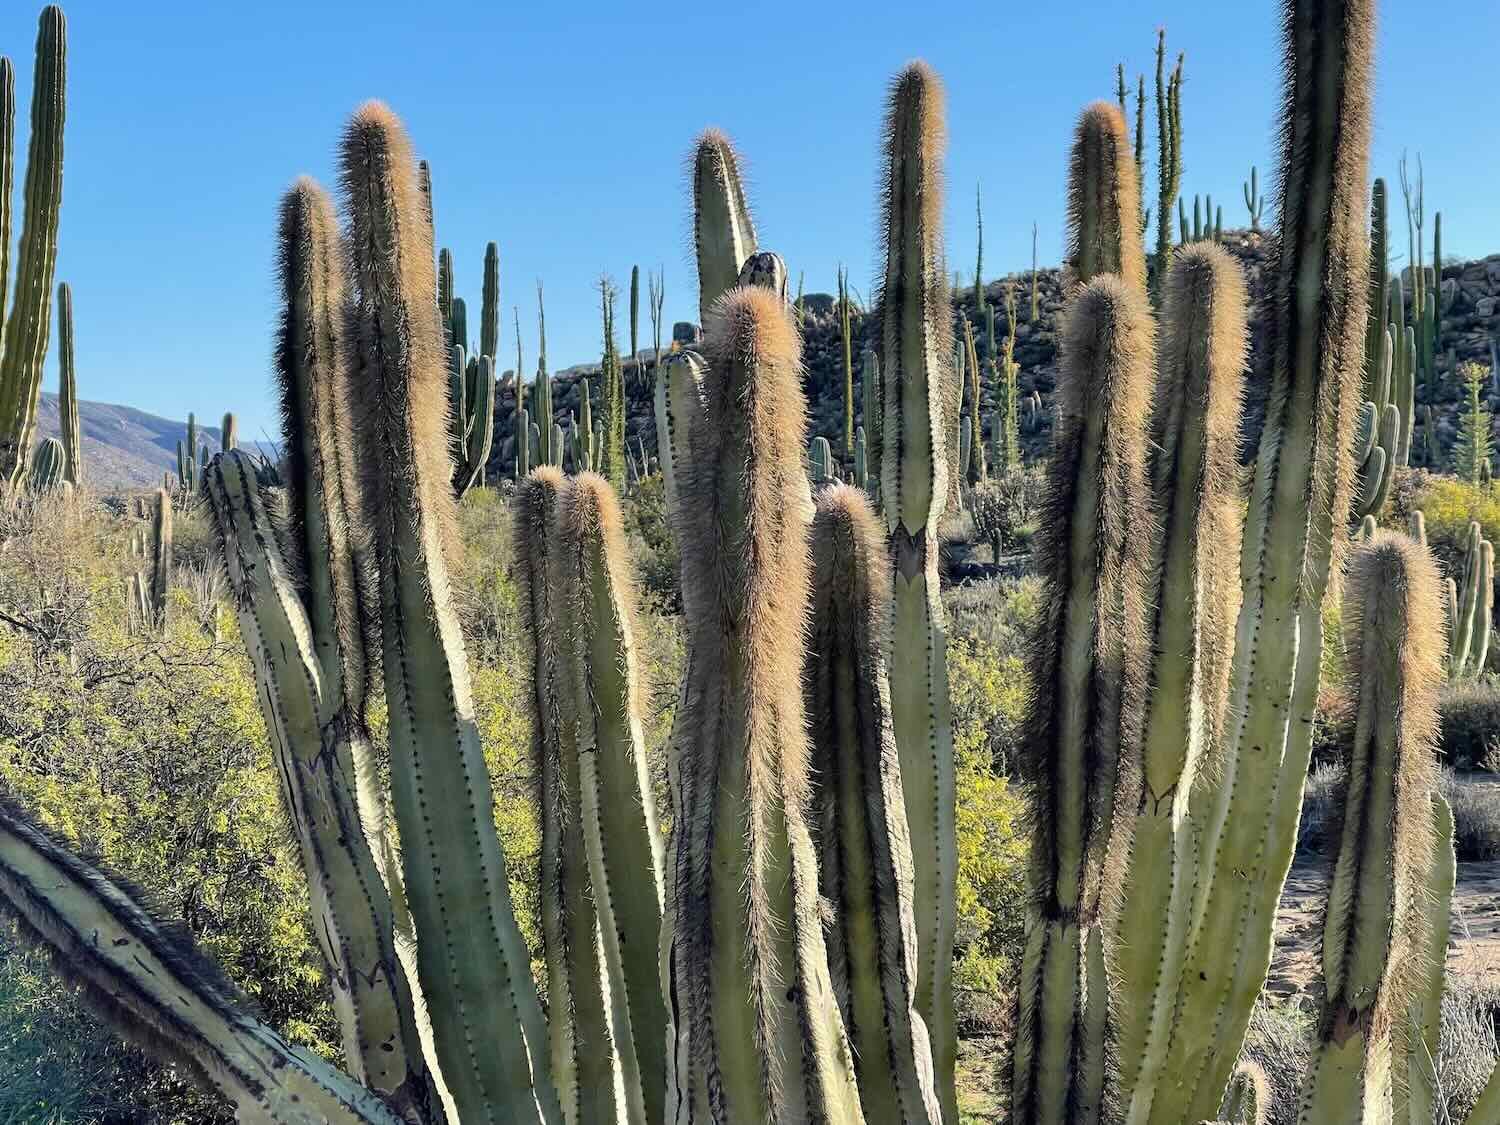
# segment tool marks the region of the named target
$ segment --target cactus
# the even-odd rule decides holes
[[[862,425],[866,440],[867,473],[871,490],[877,490],[881,477],[882,451],[882,426],[884,417],[883,398],[883,384],[878,356],[875,350],[867,348],[863,351],[861,363]]]
[[[440,250],[438,258],[438,279],[437,286],[439,315],[448,345],[464,343],[451,338],[454,292],[454,270],[451,250],[445,247]]]
[[[60,8],[49,4],[40,15],[36,43],[27,164],[23,193],[26,207],[15,274],[14,298],[7,316],[3,310],[10,274],[15,97],[13,67],[8,59],[0,59],[0,486],[19,487],[28,467],[35,428],[41,378],[51,320],[51,300],[56,261],[63,164],[63,138],[66,109],[66,21]]]
[[[1242,186],[1244,201],[1249,213],[1251,232],[1260,233],[1260,222],[1263,214],[1264,200],[1258,189],[1258,176],[1256,167],[1252,165],[1249,178]]]
[[[484,256],[480,332],[480,356],[490,358],[492,362],[498,357],[499,335],[499,308],[500,292],[499,257],[497,244],[492,241],[487,244]]]
[[[808,486],[798,470],[806,425],[800,389],[800,343],[784,301],[759,286],[736,289],[719,300],[706,331],[710,355],[701,423],[690,426],[691,455],[679,465],[675,527],[680,545],[688,625],[687,677],[673,732],[675,806],[688,812],[673,836],[672,924],[664,928],[664,971],[670,981],[672,1024],[668,1088],[671,1120],[823,1120],[837,1125],[861,1120],[849,1047],[833,994],[819,918],[817,872],[804,811],[809,762],[798,676],[807,583]]]
[[[542,283],[538,280],[537,291],[539,334],[538,365],[531,396],[530,408],[533,424],[538,428],[539,444],[531,459],[533,467],[543,464],[561,465],[562,449],[553,447],[552,438],[554,411],[551,379],[547,370],[545,314]]]
[[[1383,372],[1382,364],[1387,362],[1388,330],[1394,314],[1396,324],[1401,324],[1402,310],[1393,304],[1390,290],[1393,283],[1388,274],[1389,249],[1388,202],[1386,182],[1377,176],[1372,185],[1370,213],[1370,253],[1367,327],[1365,341],[1365,358],[1364,397],[1380,406],[1385,404],[1377,385],[1390,372]],[[1400,286],[1397,278],[1393,284]]]
[[[1322,605],[1352,490],[1351,430],[1358,402],[1368,282],[1368,240],[1364,229],[1374,5],[1368,0],[1288,0],[1285,9],[1286,70],[1278,212],[1283,222],[1272,286],[1275,324],[1268,421],[1262,434],[1241,553],[1241,596],[1221,751],[1189,806],[1194,845],[1173,854],[1173,909],[1168,913],[1164,970],[1150,1002],[1151,1024],[1137,1077],[1125,1090],[1127,1121],[1176,1122],[1205,1119],[1217,1110],[1268,966],[1273,914],[1291,858],[1309,756],[1322,646]],[[1241,935],[1231,949],[1224,935]]]
[[[1233,1125],[1267,1125],[1272,1098],[1269,1080],[1263,1069],[1253,1061],[1245,1060],[1238,1064],[1231,1079],[1218,1115],[1218,1120]]]
[[[229,452],[238,448],[238,433],[236,416],[231,412],[226,412],[221,421],[221,452]]]
[[[601,410],[602,440],[599,446],[596,470],[608,479],[617,491],[623,491],[625,482],[625,395],[622,364],[615,339],[614,324],[614,303],[616,295],[612,282],[606,277],[600,283],[604,351],[601,364]]]
[[[169,585],[172,569],[173,546],[172,503],[170,494],[165,488],[157,491],[152,519],[151,552],[151,571],[149,584],[141,581],[147,597],[149,615],[148,629],[158,633],[165,632],[169,614]]]
[[[1455,474],[1470,484],[1479,484],[1485,481],[1491,469],[1492,445],[1490,413],[1484,408],[1480,390],[1483,380],[1483,371],[1478,364],[1468,363],[1461,366],[1460,373],[1464,377],[1467,401],[1460,422],[1458,435],[1453,452]]]
[[[635,365],[638,380],[642,369],[639,354],[640,271],[638,265],[632,265],[629,298],[629,319],[630,361]]]
[[[380,103],[367,103],[346,131],[340,156],[350,215],[356,347],[365,382],[356,401],[357,460],[370,478],[402,486],[371,490],[368,517],[376,565],[385,690],[390,712],[391,793],[400,837],[405,889],[419,941],[416,954],[440,1072],[461,1117],[499,1116],[521,1122],[557,1122],[561,1117],[548,1075],[541,1008],[530,980],[527,954],[509,902],[505,863],[495,834],[489,782],[474,715],[461,634],[454,616],[443,544],[452,526],[451,469],[444,438],[447,413],[440,328],[432,301],[431,258],[414,237],[420,206],[409,143],[394,116]]]
[[[50,437],[40,443],[34,453],[28,475],[28,488],[34,495],[56,491],[67,482],[67,455],[63,444],[58,438]]]
[[[889,655],[884,645],[892,582],[881,526],[862,490],[839,485],[821,492],[812,531],[813,573],[810,635],[803,667],[804,693],[816,760],[810,806],[818,851],[820,890],[832,908],[823,923],[832,980],[852,1046],[863,1111],[869,1121],[940,1123],[927,1030],[914,1008],[918,954],[913,902],[911,847],[890,705]]]
[[[1494,600],[1493,547],[1485,537],[1479,522],[1471,522],[1467,530],[1462,567],[1457,581],[1450,578],[1447,619],[1448,652],[1447,669],[1450,680],[1476,676],[1484,670],[1487,658]]]
[[[1127,522],[1147,509],[1145,445],[1137,439],[1147,426],[1153,359],[1153,326],[1143,290],[1111,275],[1094,279],[1076,296],[1066,321],[1050,482],[1053,518],[1044,519],[1038,566],[1054,592],[1072,591],[1067,604],[1055,593],[1037,642],[1033,730],[1028,737],[1027,770],[1040,801],[1030,866],[1036,914],[1030,917],[1022,963],[1012,1085],[1012,1113],[1015,1121],[1098,1121],[1102,1110],[1105,1057],[1104,942],[1099,924],[1103,893],[1110,881],[1104,869],[1121,743],[1131,741],[1134,706],[1143,684],[1146,649],[1139,625],[1146,564],[1143,536],[1128,533]]]
[[[1171,251],[1170,215],[1180,189],[1182,167],[1181,160],[1181,94],[1184,58],[1180,53],[1171,74],[1166,71],[1165,29],[1159,29],[1156,50],[1155,87],[1159,150],[1158,157],[1157,235],[1152,294],[1159,302],[1160,293],[1166,282]],[[1128,275],[1127,282],[1135,283],[1134,275]],[[1144,285],[1144,267],[1140,284]],[[1143,231],[1146,224],[1142,222],[1140,226]]]
[[[1016,336],[1016,312],[1014,287],[1007,284],[1006,295],[1007,333],[1000,358],[995,368],[996,384],[996,411],[991,417],[991,430],[992,459],[997,474],[1004,474],[1019,468],[1022,458],[1018,401],[1019,393],[1017,382],[1020,367],[1013,359]]]
[[[515,410],[515,423],[516,463],[515,478],[517,482],[524,480],[531,470],[531,452],[529,411],[523,406]]]
[[[830,444],[825,437],[815,436],[809,444],[808,457],[810,478],[814,485],[837,481],[838,477],[834,465]]]
[[[606,482],[593,473],[566,480],[555,468],[544,467],[524,483],[518,508],[518,542],[522,552],[523,605],[536,651],[533,676],[538,716],[535,738],[543,813],[542,906],[547,948],[553,1065],[569,1121],[623,1120],[641,1125],[663,1119],[666,1016],[655,954],[663,907],[663,856],[644,755],[634,638],[634,602],[625,571],[626,551],[619,505]],[[650,871],[655,893],[642,893],[634,880]],[[616,1070],[625,1103],[615,1108]]]
[[[1115,274],[1144,291],[1146,284],[1146,266],[1137,219],[1139,190],[1123,117],[1115,106],[1098,101],[1087,108],[1079,119],[1071,154],[1068,181],[1069,252],[1067,262],[1077,281],[1085,283],[1102,273]]]
[[[944,1122],[957,1122],[955,1084],[956,1034],[951,983],[956,875],[955,786],[943,613],[939,597],[937,528],[949,490],[950,407],[954,375],[945,362],[954,349],[941,238],[941,163],[945,141],[943,95],[937,75],[920,62],[903,69],[892,82],[885,129],[884,251],[882,350],[883,398],[881,489],[894,574],[890,619],[893,650],[922,655],[895,665],[891,703],[913,850],[915,912],[918,928],[917,1008],[930,1033],[936,1080]]]
[[[59,428],[66,458],[64,480],[76,487],[83,484],[82,446],[76,378],[72,297],[70,286],[65,282],[58,285],[59,365]]]
[[[665,356],[658,370],[654,401],[657,442],[657,459],[662,471],[668,511],[675,509],[679,502],[678,480],[691,456],[691,430],[702,409],[702,389],[707,370],[702,358],[692,351],[678,351]]]
[[[709,312],[719,297],[736,285],[742,265],[757,248],[755,228],[748,207],[739,166],[739,158],[729,138],[718,129],[708,129],[697,138],[691,163],[691,184],[694,242],[699,285],[700,324],[707,325]]]
[[[1433,851],[1432,801],[1435,790],[1436,695],[1441,678],[1441,634],[1438,573],[1430,555],[1401,535],[1381,533],[1354,552],[1349,568],[1345,644],[1356,701],[1354,738],[1349,757],[1348,784],[1323,936],[1324,996],[1314,1057],[1304,1084],[1298,1122],[1309,1124],[1339,1119],[1390,1120],[1392,1070],[1404,1051],[1407,1011],[1420,985],[1429,921],[1424,900]]]
[[[851,315],[851,301],[849,293],[847,268],[840,266],[838,272],[838,308],[843,379],[843,453],[846,461],[853,456],[855,423],[854,386]],[[976,279],[976,291],[980,287]]]

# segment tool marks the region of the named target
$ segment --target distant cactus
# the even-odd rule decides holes
[[[1479,522],[1471,522],[1467,532],[1458,580],[1449,579],[1448,584],[1451,594],[1447,600],[1448,644],[1447,672],[1450,680],[1476,677],[1483,673],[1487,664],[1494,608],[1494,552],[1490,541],[1485,538]]]
[[[39,444],[33,456],[28,475],[28,490],[37,495],[54,492],[66,483],[67,456],[63,444],[58,438],[48,437]]]
[[[837,278],[838,294],[837,304],[839,320],[841,355],[843,379],[843,454],[846,461],[853,456],[854,446],[855,411],[854,398],[853,347],[851,321],[851,300],[849,292],[847,268],[840,265]]]
[[[499,335],[500,267],[497,243],[492,241],[487,244],[484,257],[480,333],[480,357],[489,357],[492,363],[498,359]]]
[[[165,630],[169,613],[169,585],[173,562],[173,516],[171,496],[165,488],[157,491],[152,519],[152,531],[150,541],[151,558],[150,581],[143,586],[149,612],[148,628],[159,633]]]
[[[1252,165],[1249,178],[1242,186],[1245,204],[1249,213],[1251,232],[1260,232],[1260,224],[1263,213],[1264,203],[1264,197],[1259,193],[1258,182],[1258,175],[1256,167]]]
[[[600,409],[602,433],[595,470],[605,477],[617,491],[623,491],[626,483],[625,448],[625,415],[626,407],[623,368],[616,341],[614,324],[616,291],[612,282],[606,276],[600,282],[603,347],[601,366]]]
[[[82,446],[75,364],[73,307],[70,286],[65,282],[58,285],[59,426],[66,459],[64,479],[76,487],[83,484]]]
[[[1478,484],[1487,479],[1491,472],[1492,445],[1490,413],[1484,409],[1481,393],[1484,377],[1483,369],[1477,364],[1467,363],[1461,366],[1459,374],[1464,380],[1467,400],[1462,414],[1453,455],[1455,473],[1462,479],[1472,484]]]
[[[1157,233],[1153,295],[1158,304],[1166,281],[1172,247],[1170,217],[1180,189],[1182,169],[1181,155],[1182,147],[1181,101],[1184,58],[1180,53],[1175,66],[1169,74],[1166,69],[1165,29],[1159,29],[1156,49],[1155,92],[1158,132],[1158,162]]]
[[[23,194],[26,204],[11,307],[7,316],[3,304],[10,278],[15,97],[13,64],[0,58],[0,219],[0,484],[15,488],[24,480],[31,453],[42,372],[51,320],[51,302],[58,244],[58,221],[62,189],[64,120],[66,113],[66,20],[60,8],[48,5],[40,15],[36,44],[27,165]]]
[[[834,466],[830,444],[825,437],[817,436],[810,440],[808,454],[809,472],[812,483],[816,485],[832,482],[838,479]]]

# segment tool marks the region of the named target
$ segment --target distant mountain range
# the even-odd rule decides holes
[[[91,487],[100,489],[160,486],[164,472],[176,473],[176,443],[186,438],[186,420],[169,420],[131,407],[80,400],[79,415],[86,480]],[[38,429],[42,438],[59,435],[59,416],[57,395],[43,392],[38,417]],[[199,423],[200,442],[216,452],[220,446],[220,429]],[[257,443],[243,442],[246,446],[255,447]]]

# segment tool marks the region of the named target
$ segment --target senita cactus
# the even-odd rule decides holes
[[[1108,102],[1096,102],[1087,108],[1078,121],[1070,161],[1068,180],[1069,242],[1068,265],[1077,281],[1085,283],[1103,272],[1120,276],[1126,283],[1144,291],[1146,283],[1145,258],[1137,219],[1139,186],[1122,113]]]
[[[691,457],[678,467],[679,502],[673,515],[681,551],[689,634],[686,681],[673,732],[675,806],[684,812],[673,836],[671,924],[662,931],[673,1021],[667,1107],[672,1121],[825,1121],[834,1125],[862,1121],[849,1046],[832,989],[818,910],[817,870],[806,818],[809,761],[799,681],[804,605],[808,590],[806,481],[799,468],[806,424],[800,389],[800,344],[784,301],[760,286],[733,290],[718,302],[706,334],[709,356],[702,423],[691,426]]]
[[[60,8],[48,5],[40,15],[36,47],[26,177],[23,191],[26,207],[15,274],[14,298],[7,316],[4,307],[10,272],[15,127],[14,71],[9,59],[0,59],[0,482],[13,488],[20,484],[29,462],[51,318],[51,300],[56,260],[63,165],[63,137],[66,106],[66,21]]]
[[[1298,1122],[1308,1125],[1336,1120],[1390,1120],[1393,1072],[1405,1054],[1408,1007],[1419,989],[1429,921],[1425,905],[1427,872],[1432,860],[1437,685],[1441,682],[1442,636],[1438,573],[1430,554],[1401,535],[1381,533],[1355,551],[1350,564],[1345,615],[1345,644],[1356,701],[1355,724],[1340,837],[1323,934],[1324,997],[1315,1052],[1303,1092]]]
[[[927,1029],[914,1008],[918,954],[913,902],[911,849],[890,702],[886,630],[891,597],[891,577],[882,528],[862,490],[837,485],[820,493],[812,531],[813,577],[811,628],[804,665],[804,693],[814,754],[812,822],[818,848],[820,891],[831,907],[823,923],[832,980],[854,1053],[862,1105],[867,1121],[936,1124],[940,1122]]]
[[[883,400],[881,491],[893,569],[891,621],[892,650],[915,655],[892,666],[892,711],[913,850],[914,896],[918,951],[917,1008],[930,1034],[937,1087],[945,1124],[957,1123],[954,1072],[957,1046],[952,984],[956,881],[955,784],[943,614],[939,597],[937,528],[948,496],[955,374],[947,363],[954,350],[941,235],[941,165],[945,143],[943,95],[937,75],[923,63],[912,63],[894,78],[888,99],[883,177],[885,267],[881,297]]]
[[[70,285],[63,283],[58,286],[59,428],[66,458],[64,479],[75,487],[83,484],[82,446],[75,362],[73,308]]]
[[[1146,538],[1131,528],[1147,504],[1145,446],[1139,439],[1148,421],[1154,348],[1152,322],[1143,289],[1106,274],[1089,283],[1074,300],[1066,324],[1049,481],[1051,510],[1039,548],[1039,566],[1054,593],[1039,633],[1035,678],[1034,728],[1027,740],[1028,771],[1040,802],[1031,860],[1032,908],[1022,961],[1012,1087],[1012,1115],[1017,1122],[1096,1122],[1102,1113],[1107,995],[1100,914],[1103,896],[1112,882],[1104,867],[1122,747],[1132,744],[1145,674],[1146,640],[1141,630]]]
[[[708,129],[696,140],[691,163],[691,189],[695,251],[699,283],[700,323],[706,325],[709,312],[719,297],[737,284],[741,266],[757,248],[756,234],[746,198],[737,153],[728,137],[718,129]]]
[[[461,636],[452,606],[444,544],[452,534],[451,465],[445,440],[447,407],[441,330],[432,301],[431,257],[423,243],[414,161],[403,129],[385,106],[370,102],[359,111],[343,137],[342,174],[350,215],[357,357],[366,379],[355,407],[361,469],[381,485],[368,491],[368,516],[377,569],[385,689],[390,711],[391,784],[408,902],[418,935],[417,960],[441,1074],[460,1116],[554,1123],[561,1118],[548,1073],[543,1018],[529,974],[527,954],[509,900],[505,863],[494,828],[490,786],[475,719]]]

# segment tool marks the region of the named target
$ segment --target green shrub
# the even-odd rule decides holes
[[[1453,476],[1422,474],[1414,480],[1414,493],[1408,504],[1424,512],[1428,543],[1446,567],[1449,574],[1457,574],[1452,564],[1461,556],[1469,523],[1476,520],[1480,523],[1486,537],[1493,539],[1500,530],[1500,493],[1492,484],[1472,485]]]

